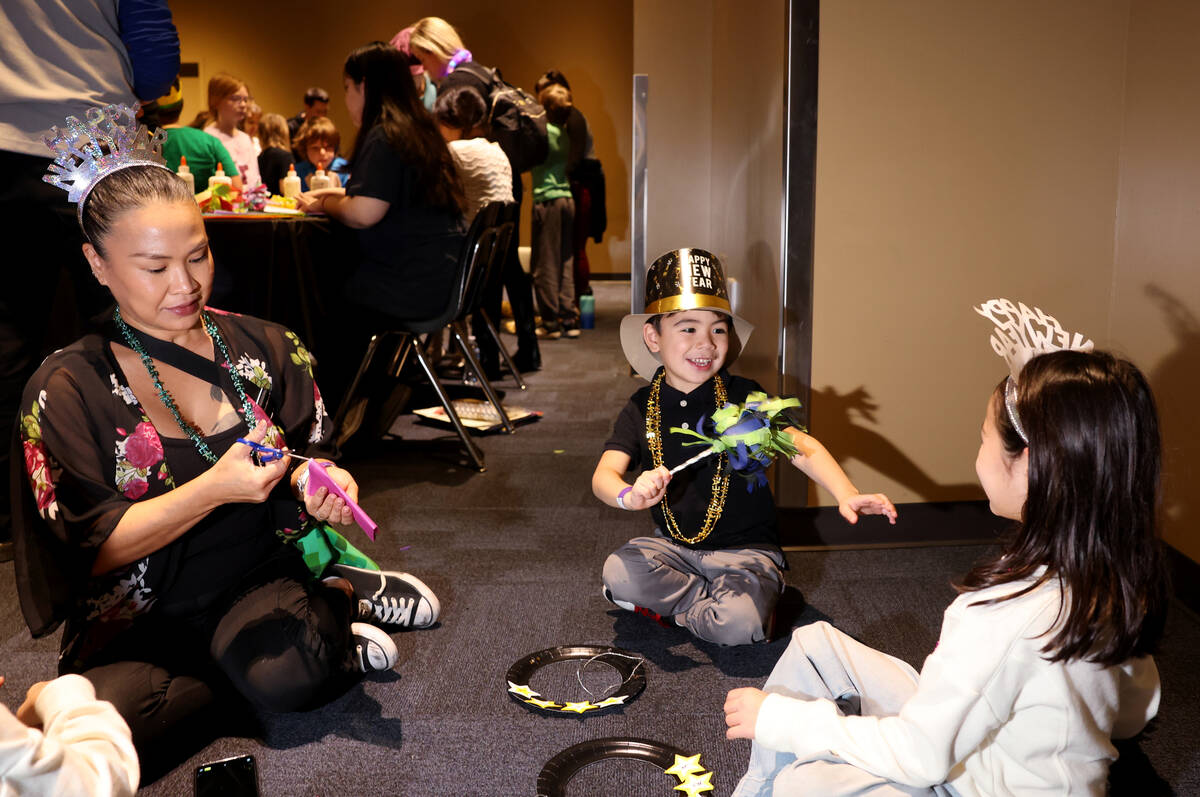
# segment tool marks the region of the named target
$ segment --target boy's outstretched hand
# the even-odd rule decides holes
[[[898,514],[892,502],[884,494],[865,494],[857,493],[839,501],[839,513],[851,524],[857,523],[859,514],[872,514],[885,515],[891,524],[895,525]]]
[[[724,707],[728,728],[726,735],[728,739],[742,738],[753,739],[757,720],[761,706],[768,693],[756,688],[738,688],[730,691],[725,702]]]
[[[667,486],[671,479],[669,471],[664,465],[652,470],[645,471],[640,474],[633,485],[630,493],[625,500],[626,505],[632,510],[641,510],[657,504],[661,501],[665,494]]]

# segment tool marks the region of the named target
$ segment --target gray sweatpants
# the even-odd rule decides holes
[[[552,200],[534,203],[532,209],[532,230],[531,269],[537,302],[543,325],[549,331],[559,330],[564,326],[575,327],[574,256],[573,230],[574,226],[574,203],[572,197],[561,197]]]
[[[736,645],[762,641],[765,637],[765,626],[783,589],[782,553],[762,549],[696,550],[677,544],[662,536],[634,538],[609,556],[603,567],[603,582],[614,598],[647,608],[667,618],[674,617],[699,638],[725,645]]]
[[[824,698],[836,701],[843,713],[870,716],[890,716],[898,714],[903,704],[916,690],[919,675],[909,664],[860,643],[822,620],[796,629],[789,644],[764,686],[765,691],[802,699]],[[768,749],[754,742],[749,767],[731,797],[787,797],[791,795],[821,795],[827,797],[955,797],[956,792],[945,784],[929,788],[904,786],[864,771],[829,753],[803,762],[790,753]]]

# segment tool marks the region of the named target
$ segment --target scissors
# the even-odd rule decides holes
[[[325,469],[327,465],[320,461],[284,450],[264,445],[239,437],[236,441],[242,443],[253,449],[253,456],[260,465],[281,459],[285,456],[310,461],[309,477],[305,495],[313,495],[320,487],[324,487],[332,494],[343,499],[349,508],[355,521],[373,541],[378,526],[345,491],[330,478]]]
[[[281,459],[285,456],[305,460],[312,461],[312,458],[300,455],[284,450],[268,446],[238,437],[237,442],[247,445],[253,449],[253,455],[257,464],[261,465]]]

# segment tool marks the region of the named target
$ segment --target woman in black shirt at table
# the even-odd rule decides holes
[[[323,212],[357,231],[362,255],[344,290],[348,310],[337,320],[351,331],[341,342],[354,347],[321,361],[333,369],[341,362],[349,366],[349,373],[324,372],[326,383],[332,376],[334,393],[344,390],[367,340],[362,334],[380,331],[396,320],[429,318],[438,314],[445,306],[453,288],[453,279],[465,232],[462,216],[463,191],[448,149],[433,120],[417,96],[405,56],[388,44],[374,41],[351,52],[344,65],[345,102],[352,118],[359,129],[354,147],[351,178],[344,188],[322,189],[301,194],[298,207],[307,212]]]
[[[291,142],[286,119],[279,114],[269,113],[263,116],[259,124],[259,134],[262,150],[258,157],[259,170],[263,182],[273,194],[283,194],[282,181],[287,175],[290,167],[294,167],[295,161],[291,151]]]

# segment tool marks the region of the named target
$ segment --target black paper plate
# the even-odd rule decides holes
[[[626,705],[642,692],[646,684],[644,658],[628,651],[610,646],[588,645],[568,645],[546,649],[526,656],[511,665],[506,675],[509,696],[531,709],[551,713],[582,716]],[[529,688],[530,678],[539,669],[550,664],[571,660],[593,659],[615,669],[622,678],[620,688],[595,704],[591,701],[567,702],[548,699]]]
[[[537,797],[563,797],[568,783],[581,770],[592,763],[611,758],[628,758],[652,763],[665,771],[673,766],[678,757],[688,758],[684,751],[674,746],[646,739],[630,738],[603,738],[579,743],[559,753],[546,763],[538,777],[537,788]],[[675,794],[674,785],[665,785],[663,794]]]

